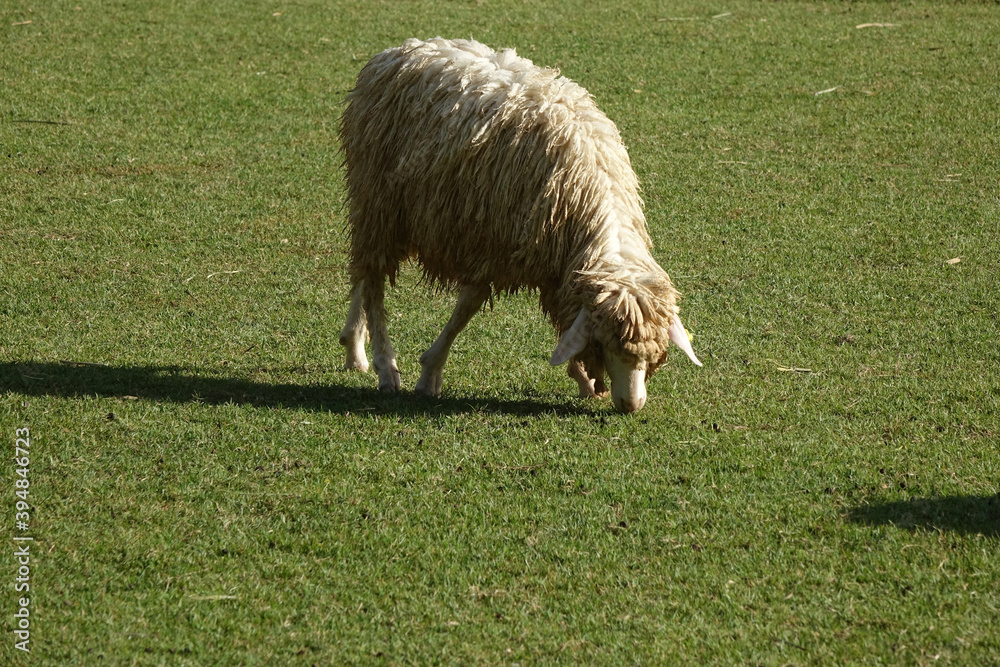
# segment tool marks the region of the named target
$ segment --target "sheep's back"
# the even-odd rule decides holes
[[[510,50],[495,53],[479,43],[438,39],[427,42],[410,40],[373,58],[360,74],[341,123],[348,176],[352,253],[383,254],[392,258],[417,257],[429,278],[444,283],[491,283],[498,290],[537,287],[563,279],[567,263],[612,219],[624,217],[637,220],[646,239],[637,182],[614,124],[601,113],[583,88],[547,69],[538,68]]]

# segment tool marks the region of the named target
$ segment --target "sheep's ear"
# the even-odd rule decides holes
[[[691,361],[698,366],[703,366],[696,356],[691,345],[689,337],[679,317],[675,314],[673,321],[668,330],[669,336],[672,342],[685,352]]]
[[[557,366],[563,364],[586,347],[591,338],[592,332],[588,314],[585,309],[581,309],[573,324],[561,337],[550,359],[550,365]]]

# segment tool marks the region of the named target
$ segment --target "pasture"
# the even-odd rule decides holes
[[[8,553],[30,535],[30,657],[15,648],[17,559],[0,558],[4,664],[996,664],[1000,657],[1000,5],[984,2],[587,2],[582,0],[493,2],[78,2],[14,3],[0,7],[0,484]],[[579,398],[564,369],[547,365],[556,339],[531,293],[499,297],[457,338],[440,400],[413,395],[420,356],[448,318],[454,296],[428,289],[412,265],[386,298],[405,391],[391,398],[378,393],[374,374],[345,373],[338,337],[347,309],[344,185],[337,134],[341,103],[367,58],[407,37],[469,37],[554,67],[586,88],[621,131],[642,186],[655,255],[683,295],[681,312],[704,368],[695,368],[677,349],[650,382],[646,408],[631,417]],[[17,479],[29,479],[29,528],[14,525]],[[30,428],[30,464],[17,473],[15,432]]]

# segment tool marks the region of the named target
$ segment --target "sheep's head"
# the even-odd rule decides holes
[[[611,381],[611,394],[615,407],[621,412],[634,412],[642,408],[646,400],[646,381],[665,360],[668,346],[671,341],[681,348],[696,365],[701,365],[692,349],[686,332],[678,314],[677,293],[666,274],[660,271],[634,275],[622,273],[581,273],[579,285],[586,298],[572,325],[563,333],[550,361],[555,366],[576,356],[592,379],[601,381],[605,369]]]

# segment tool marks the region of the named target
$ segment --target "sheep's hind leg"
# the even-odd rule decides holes
[[[367,319],[363,305],[362,284],[360,280],[351,289],[351,301],[345,326],[340,335],[339,343],[346,348],[346,358],[345,369],[366,372],[369,366],[365,351],[365,345],[367,337]]]
[[[391,393],[397,392],[401,387],[401,379],[396,360],[396,355],[388,336],[387,325],[387,316],[384,306],[384,277],[374,278],[367,277],[362,280],[362,307],[367,317],[371,338],[374,366],[379,378],[379,390]]]
[[[462,287],[454,312],[442,331],[430,348],[421,356],[422,372],[415,388],[417,392],[431,396],[440,396],[443,383],[443,368],[454,340],[491,295],[490,286],[469,286]]]

